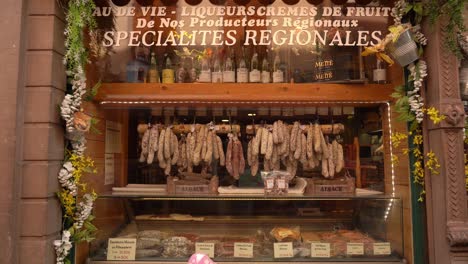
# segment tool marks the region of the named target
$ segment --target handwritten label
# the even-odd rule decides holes
[[[253,243],[234,243],[234,257],[237,258],[253,258]]]
[[[214,258],[214,252],[215,244],[213,243],[195,243],[195,252],[197,253],[201,253],[206,255],[210,257],[210,258]]]
[[[292,242],[285,242],[281,243],[274,243],[274,258],[292,258],[294,254],[293,253],[293,246]]]
[[[374,243],[373,245],[373,249],[374,255],[390,255],[391,253],[391,247],[389,242],[385,242],[383,243]]]
[[[364,247],[363,243],[347,243],[347,255],[363,255],[364,253]]]
[[[330,258],[330,244],[328,243],[311,243],[311,257],[318,258]]]
[[[107,260],[135,260],[136,244],[136,239],[128,238],[110,238],[108,241]]]

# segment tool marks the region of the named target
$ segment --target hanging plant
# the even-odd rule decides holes
[[[73,244],[83,241],[91,241],[96,230],[91,222],[94,218],[92,214],[93,205],[96,198],[94,191],[88,191],[86,184],[82,180],[82,176],[86,173],[96,173],[94,162],[90,157],[85,156],[86,142],[85,135],[92,127],[95,122],[93,118],[82,111],[81,106],[83,98],[87,92],[85,68],[88,62],[88,52],[84,45],[85,29],[89,32],[91,39],[96,36],[93,31],[97,25],[93,15],[95,5],[93,0],[69,0],[64,6],[66,10],[66,16],[65,43],[66,49],[64,60],[67,70],[68,81],[70,85],[60,107],[61,116],[65,121],[68,143],[65,151],[66,155],[58,176],[58,180],[61,188],[57,194],[61,204],[63,213],[63,227],[61,239],[53,242],[56,252],[56,264],[71,263],[70,254]]]

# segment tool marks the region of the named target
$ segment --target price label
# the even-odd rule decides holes
[[[134,238],[110,238],[108,241],[107,260],[135,260],[136,246],[136,239]]]
[[[330,258],[330,243],[317,243],[313,242],[312,244],[311,242],[311,257],[318,258]]]
[[[374,243],[373,245],[373,249],[374,255],[390,255],[391,253],[391,247],[389,242],[385,242],[383,243]]]
[[[234,257],[237,258],[253,258],[253,243],[234,243]]]
[[[364,247],[363,243],[347,243],[347,255],[364,255]]]
[[[281,243],[274,243],[274,258],[292,258],[294,254],[293,253],[293,246],[292,242],[285,242]]]
[[[214,252],[215,244],[213,243],[195,243],[195,253],[201,253],[206,255],[210,257],[210,258],[214,258]]]

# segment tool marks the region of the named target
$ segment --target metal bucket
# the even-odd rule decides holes
[[[417,50],[417,46],[411,36],[411,33],[408,29],[401,34],[396,42],[390,42],[387,46],[388,51],[392,57],[397,63],[403,67],[415,61],[419,58]]]

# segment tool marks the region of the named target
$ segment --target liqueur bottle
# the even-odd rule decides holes
[[[214,83],[222,83],[223,81],[223,71],[222,71],[220,55],[218,51],[218,49],[215,54],[215,60],[213,64],[212,81]]]
[[[251,60],[251,64],[250,68],[249,79],[251,83],[259,83],[261,80],[261,73],[259,69],[259,65],[258,54],[259,53],[255,52],[254,53]]]
[[[281,60],[278,52],[277,52],[274,59],[273,68],[273,83],[283,83],[284,81],[284,73],[281,66]]]
[[[156,60],[156,56],[154,52],[152,52],[151,55],[150,63],[150,67],[148,73],[148,82],[151,83],[160,83],[160,79],[157,62]]]
[[[261,82],[264,83],[270,83],[271,79],[271,73],[270,66],[268,60],[268,53],[266,53],[264,57],[262,62],[261,75]]]
[[[210,64],[208,58],[203,58],[201,64],[201,70],[199,78],[199,82],[211,82],[211,71]]]
[[[376,83],[381,84],[385,84],[386,82],[386,70],[384,66],[384,64],[381,60],[377,59],[376,63],[376,67],[373,71],[373,82]]]
[[[185,68],[184,67],[183,60],[181,60],[176,71],[175,78],[176,76],[176,82],[179,83],[184,83],[186,80],[187,76],[187,72]]]
[[[162,72],[162,83],[174,83],[174,70],[172,67],[172,62],[168,54],[166,52],[165,57],[164,66]]]
[[[243,49],[242,56],[241,54],[240,58],[237,70],[237,83],[247,83],[249,78],[249,74],[247,66],[245,59],[245,54]]]
[[[196,81],[197,79],[197,73],[193,57],[189,57],[191,58],[187,58],[186,61],[188,65],[187,66],[187,72],[188,70],[187,77],[187,82],[192,83]]]
[[[145,59],[145,54],[143,49],[141,48],[137,48],[136,50],[136,54],[135,59],[129,62],[126,67],[127,73],[127,82],[134,83],[142,83],[146,82],[146,78],[148,73],[148,65],[146,57]]]
[[[231,83],[235,82],[235,67],[232,58],[231,59],[232,54],[230,54],[230,55],[226,57],[226,59],[224,63],[223,76],[223,82],[227,83]]]

